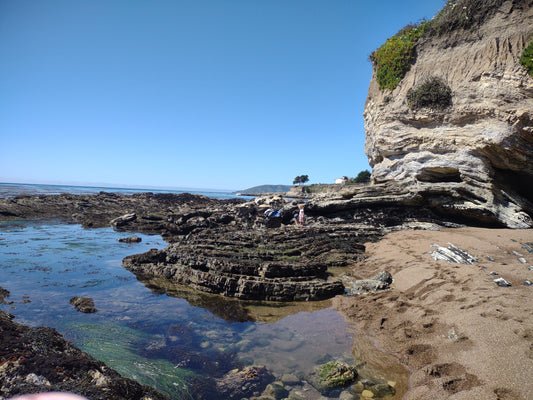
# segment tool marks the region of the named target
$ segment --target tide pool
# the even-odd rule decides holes
[[[167,245],[160,237],[140,234],[143,242],[132,244],[118,243],[117,239],[132,234],[116,232],[110,228],[88,229],[55,221],[13,221],[0,223],[0,286],[11,292],[2,309],[16,316],[16,321],[32,327],[46,326],[55,328],[67,339],[96,358],[100,359],[125,376],[150,385],[176,399],[190,398],[188,388],[192,381],[221,376],[228,371],[241,365],[264,365],[275,375],[292,374],[305,383],[306,378],[316,365],[336,358],[354,363],[352,353],[353,333],[342,317],[325,302],[281,304],[239,301],[204,294],[177,285],[167,288],[164,293],[150,289],[150,282],[138,282],[134,275],[121,267],[121,258],[153,248],[162,249]],[[68,301],[75,296],[92,297],[98,312],[91,314],[79,313]],[[318,393],[309,392],[309,399],[320,397]]]

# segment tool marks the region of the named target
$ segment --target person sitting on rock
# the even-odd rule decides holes
[[[283,212],[282,210],[278,210],[271,208],[267,209],[264,214],[266,219],[267,220],[271,218],[274,218],[279,217],[279,218],[283,217]]]

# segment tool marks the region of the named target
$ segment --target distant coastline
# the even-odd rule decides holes
[[[52,184],[16,183],[4,183],[0,182],[0,198],[8,198],[23,195],[54,195],[65,194],[86,195],[97,194],[101,192],[128,194],[143,193],[149,192],[156,193],[187,193],[203,195],[208,197],[220,199],[226,199],[239,197],[242,198],[242,196],[237,196],[234,192],[229,190],[203,189],[165,189],[143,188],[133,188],[94,186],[60,185]]]

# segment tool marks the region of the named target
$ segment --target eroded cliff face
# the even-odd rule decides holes
[[[519,63],[520,55],[531,39],[533,32],[533,1],[515,1],[505,1],[482,25],[471,31],[457,30],[440,37],[422,37],[416,44],[417,59],[398,86],[392,91],[379,89],[375,70],[371,81],[364,112],[366,136],[365,151],[373,168],[372,179],[374,183],[396,183],[409,190],[420,194],[432,205],[446,212],[462,215],[487,223],[499,223],[514,228],[532,227],[533,205],[533,79]],[[423,108],[416,110],[409,108],[406,98],[408,90],[424,82],[430,77],[441,78],[452,90],[452,105],[442,110]]]

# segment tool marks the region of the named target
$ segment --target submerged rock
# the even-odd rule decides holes
[[[310,380],[312,382],[316,389],[322,392],[332,389],[345,388],[356,381],[358,373],[355,367],[339,361],[332,361],[325,364],[318,366],[313,373]]]
[[[259,395],[274,378],[264,367],[253,367],[245,367],[241,369],[236,369],[229,372],[221,378],[216,380],[216,386],[219,398],[230,399],[240,399]]]
[[[93,299],[88,297],[72,297],[69,302],[75,307],[77,311],[84,313],[94,313],[98,311],[95,307]]]
[[[142,238],[138,236],[128,236],[130,237],[121,238],[117,239],[118,242],[125,243],[140,243],[142,240]]]
[[[0,304],[6,304],[5,299],[10,296],[10,292],[7,290],[1,287],[0,288]]]

